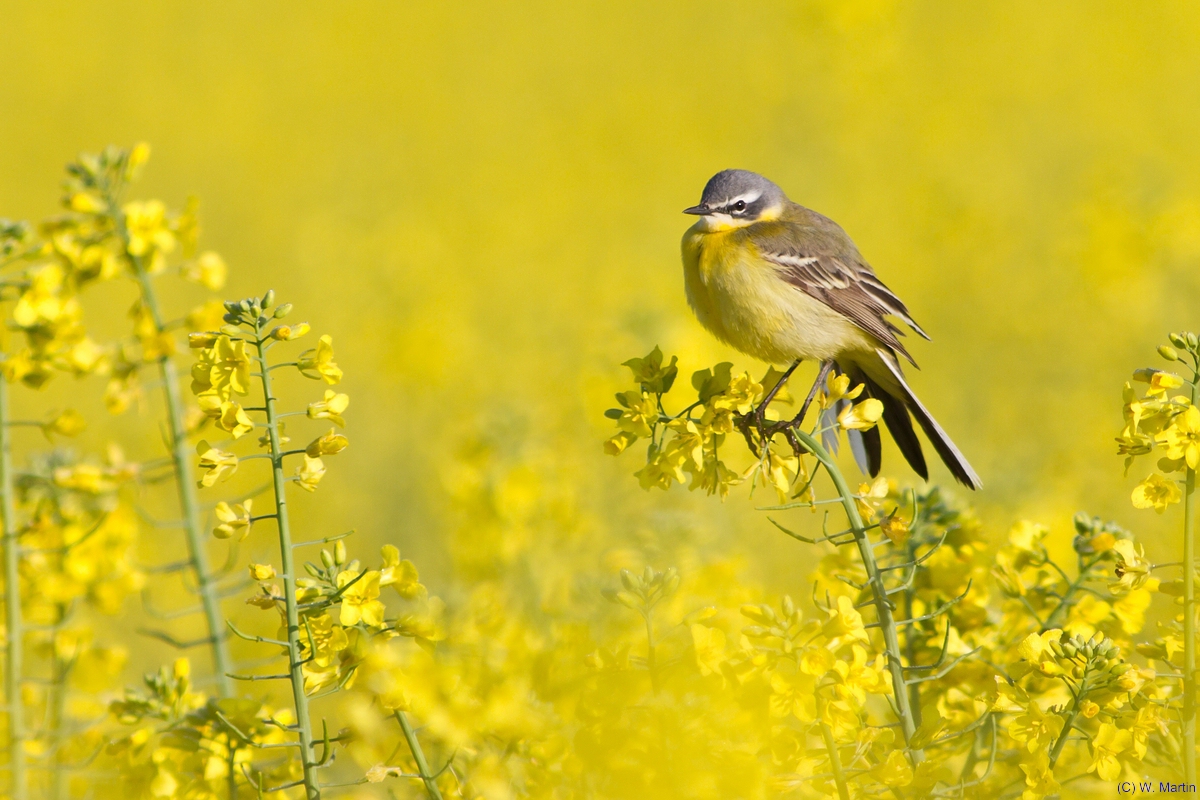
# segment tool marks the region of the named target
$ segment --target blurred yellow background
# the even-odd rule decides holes
[[[6,3],[0,141],[0,215],[34,220],[54,211],[62,165],[78,151],[147,140],[155,153],[138,193],[179,205],[189,193],[202,198],[203,246],[222,252],[231,267],[230,298],[274,288],[335,341],[351,397],[351,450],[339,458],[322,494],[298,499],[311,537],[353,527],[415,555],[432,587],[448,568],[444,534],[454,514],[444,490],[448,465],[466,442],[483,437],[512,463],[530,460],[577,479],[574,501],[597,527],[668,532],[678,519],[714,531],[731,550],[770,555],[752,560],[762,580],[784,587],[806,566],[739,494],[724,505],[682,492],[647,497],[629,476],[636,459],[608,459],[599,445],[612,426],[601,414],[628,379],[619,362],[660,345],[689,371],[727,358],[759,375],[764,368],[713,343],[689,315],[682,289],[677,243],[705,180],[720,168],[743,167],[766,173],[800,202],[838,219],[935,340],[913,350],[923,369],[912,383],[983,476],[986,488],[976,499],[994,532],[1021,515],[1037,516],[1062,533],[1080,506],[1144,531],[1159,520],[1129,507],[1129,488],[1111,442],[1120,425],[1120,385],[1170,330],[1196,326],[1200,284],[1200,9],[1190,3],[1034,2],[909,4],[880,2],[647,3]],[[912,476],[890,448],[884,472],[905,481]]]

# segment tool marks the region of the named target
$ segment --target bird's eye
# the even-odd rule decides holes
[[[733,210],[738,213],[744,212],[746,209],[746,204],[744,201],[740,200],[733,205]]]

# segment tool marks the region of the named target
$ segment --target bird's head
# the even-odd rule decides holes
[[[719,172],[710,179],[703,190],[701,201],[698,205],[685,209],[683,213],[701,217],[699,224],[704,230],[713,232],[744,227],[757,222],[779,218],[787,201],[787,197],[777,185],[759,174],[744,170],[730,169]]]

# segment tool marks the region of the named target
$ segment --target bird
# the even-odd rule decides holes
[[[917,366],[899,337],[905,334],[892,318],[929,340],[904,303],[881,281],[842,227],[828,217],[791,201],[779,186],[756,172],[729,168],[714,175],[705,186],[699,203],[682,212],[700,218],[683,234],[682,251],[686,297],[699,322],[721,341],[746,354],[770,364],[795,366],[810,359],[823,365],[818,382],[832,369],[863,385],[865,394],[882,402],[882,419],[912,470],[928,481],[928,466],[911,420],[915,419],[956,481],[975,491],[983,486],[975,470],[907,384],[899,357]],[[881,437],[877,426],[864,432],[861,442],[866,470],[874,478],[881,468]]]

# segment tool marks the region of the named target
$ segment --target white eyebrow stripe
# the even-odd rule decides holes
[[[731,206],[740,201],[751,204],[762,196],[762,191],[753,191],[732,198],[725,203],[726,206]]]

